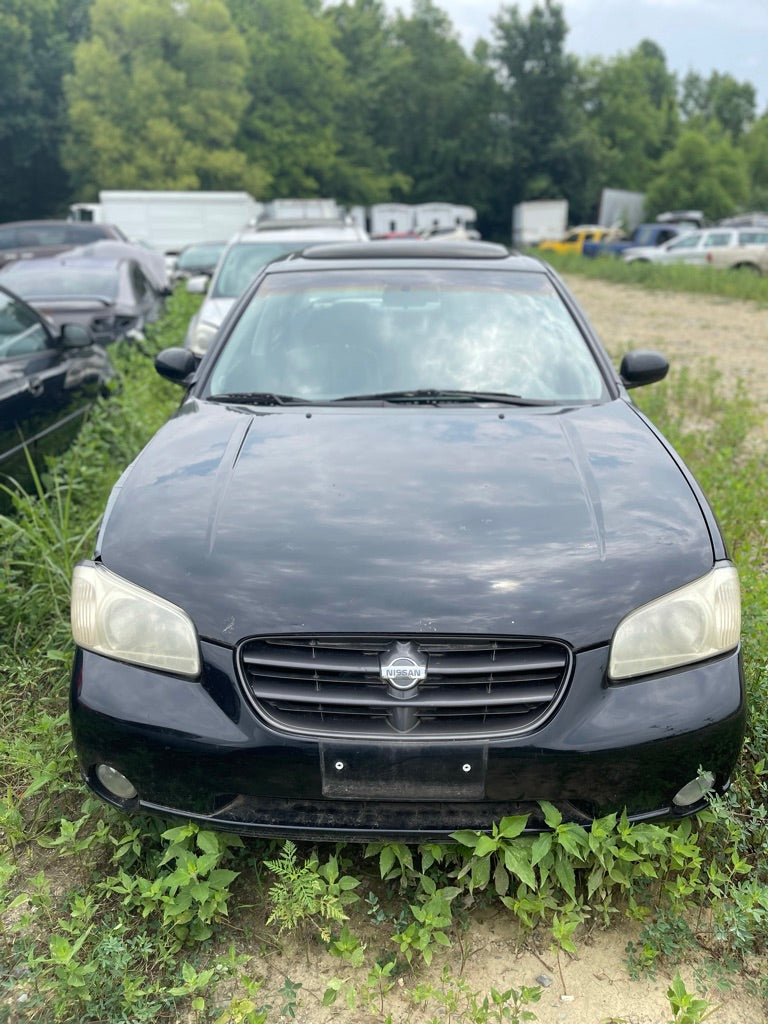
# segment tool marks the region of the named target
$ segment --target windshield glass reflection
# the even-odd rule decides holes
[[[605,398],[605,383],[585,340],[559,295],[543,275],[507,272],[439,270],[371,270],[294,273],[268,277],[237,322],[213,370],[205,392],[210,395],[251,392],[272,392],[314,401],[327,401],[350,396],[416,390],[502,392],[533,400],[559,402],[594,402]]]

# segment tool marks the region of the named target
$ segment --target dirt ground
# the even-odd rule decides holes
[[[444,966],[455,978],[461,976],[472,991],[489,994],[492,987],[500,991],[545,983],[540,1001],[527,1007],[541,1024],[665,1024],[673,1020],[666,994],[676,968],[660,969],[655,979],[631,980],[625,961],[627,942],[639,942],[639,926],[627,921],[586,937],[576,935],[577,957],[554,954],[545,938],[541,948],[519,949],[516,929],[502,909],[479,916],[473,913],[471,926],[463,940],[463,953],[455,948],[434,958],[432,968],[399,980],[385,998],[383,1021],[389,1013],[392,1024],[429,1024],[433,1021],[469,1022],[469,1015],[449,1015],[436,1000],[415,1006],[411,994],[418,983],[439,986]],[[573,276],[567,281],[613,358],[632,348],[655,348],[669,357],[673,372],[684,364],[695,370],[713,359],[726,389],[744,380],[758,407],[768,411],[768,310],[732,300],[671,293],[654,293]],[[342,997],[331,1008],[320,1005],[329,978],[346,976],[360,984],[366,975],[363,969],[345,971],[345,964],[324,954],[307,956],[307,948],[292,951],[287,944],[280,954],[262,962],[267,982],[262,994],[277,1010],[283,1003],[278,991],[287,978],[302,985],[295,1019],[303,1024],[350,1023],[378,1019],[363,1007],[347,1010]],[[719,1006],[712,1019],[717,1024],[766,1024],[767,1009],[746,993],[740,978],[730,991],[720,992],[698,974],[693,963],[678,965],[687,988]],[[384,951],[368,946],[366,961],[369,965],[381,952],[390,955],[395,947],[388,942]],[[754,440],[764,445],[768,420],[765,416]],[[386,941],[391,931],[382,930],[377,941]]]
[[[669,358],[673,372],[679,366],[686,365],[694,369],[713,359],[722,377],[724,386],[734,386],[740,380],[745,383],[758,408],[768,411],[768,309],[760,308],[755,304],[724,298],[672,292],[654,292],[573,276],[567,279],[568,284],[595,327],[612,356],[619,356],[630,348],[646,348],[660,350]]]

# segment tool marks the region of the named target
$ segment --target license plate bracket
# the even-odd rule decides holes
[[[322,793],[324,797],[339,799],[373,799],[393,801],[450,800],[475,800],[484,798],[487,761],[487,748],[481,746],[441,748],[433,750],[401,744],[376,748],[334,744],[321,746]]]

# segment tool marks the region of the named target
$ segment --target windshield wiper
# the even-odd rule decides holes
[[[338,403],[343,402],[371,401],[432,403],[447,402],[487,402],[523,406],[549,405],[553,404],[552,400],[526,399],[521,396],[504,392],[442,389],[414,389],[345,396],[334,401]]]
[[[207,396],[208,401],[227,403],[244,404],[269,405],[310,404],[305,400],[295,396],[264,392],[232,392]]]

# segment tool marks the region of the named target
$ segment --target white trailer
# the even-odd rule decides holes
[[[269,220],[329,219],[327,220],[343,219],[346,211],[332,198],[278,198],[267,203],[263,212],[263,217]]]
[[[473,207],[448,203],[433,202],[414,205],[414,226],[417,231],[425,231],[431,229],[439,229],[458,228],[469,229],[473,228],[476,218],[476,212]]]
[[[405,234],[414,231],[414,211],[412,205],[401,203],[381,203],[372,205],[369,210],[369,229],[371,236],[376,237],[391,234]]]
[[[94,221],[116,225],[130,240],[147,244],[152,248],[165,253],[177,253],[186,245],[200,242],[225,241],[248,224],[257,220],[263,210],[263,205],[246,192],[230,191],[194,191],[107,190],[99,192],[99,203],[79,203],[71,205],[69,220]]]
[[[527,201],[516,205],[513,209],[512,226],[512,243],[515,248],[522,248],[536,245],[545,239],[560,238],[565,232],[568,220],[568,201],[560,199]]]

